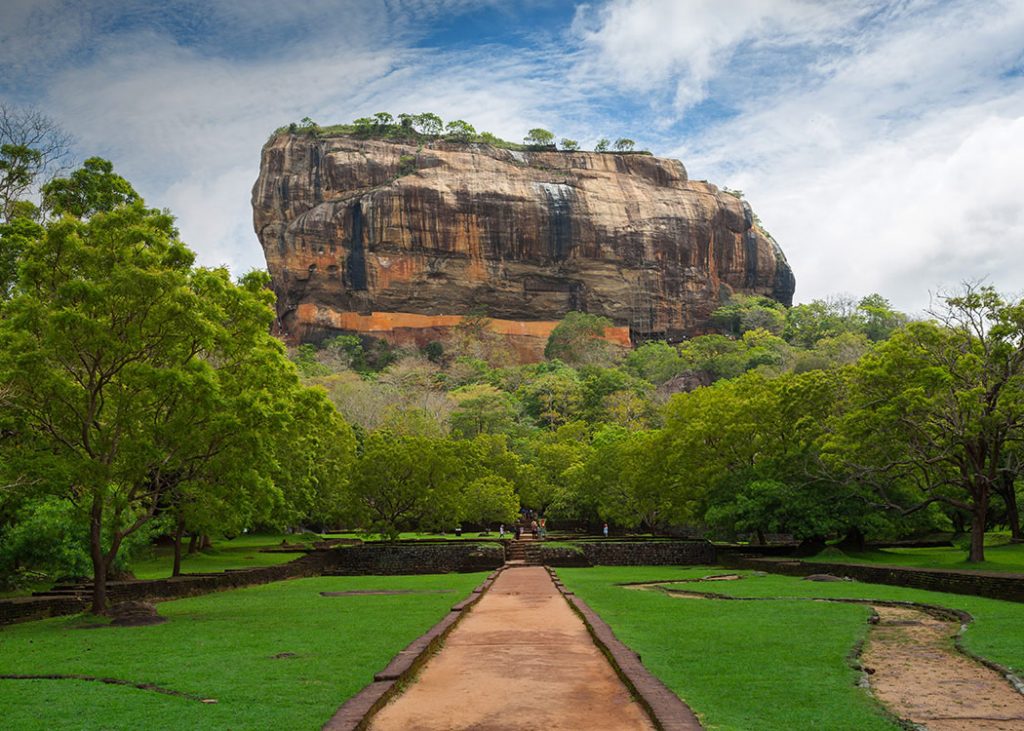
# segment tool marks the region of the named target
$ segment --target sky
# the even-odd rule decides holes
[[[538,125],[591,149],[598,137],[631,137],[640,148],[683,161],[691,177],[742,190],[765,226],[780,243],[796,275],[798,303],[837,294],[881,293],[906,312],[919,313],[939,294],[967,282],[986,282],[1011,295],[1024,291],[1024,0],[540,0],[1,0],[0,5],[0,103],[38,108],[74,135],[76,158],[107,157],[152,206],[169,208],[202,265],[228,265],[237,275],[265,265],[251,222],[250,191],[258,172],[260,148],[275,128],[307,116],[324,125],[381,112],[437,113],[515,141]]]

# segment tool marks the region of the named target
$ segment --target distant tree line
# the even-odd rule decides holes
[[[820,549],[829,538],[860,546],[867,538],[886,539],[950,529],[968,535],[971,561],[984,558],[983,532],[1001,524],[1020,537],[1017,497],[1024,469],[1024,305],[982,286],[946,297],[931,320],[911,321],[877,294],[861,298],[838,296],[788,308],[766,297],[735,295],[712,314],[716,332],[675,343],[651,341],[626,352],[603,338],[609,320],[588,313],[569,313],[551,334],[542,364],[512,365],[508,342],[488,330],[486,317],[467,318],[447,339],[417,350],[388,347],[389,358],[381,358],[379,341],[355,337],[302,348],[300,371],[320,386],[359,434],[388,433],[387,448],[446,454],[442,445],[488,438],[520,503],[549,516],[554,524],[597,525],[606,520],[623,528],[662,532],[683,528],[721,538],[786,534]],[[406,515],[398,526],[440,525],[436,520]],[[357,488],[364,500],[383,485],[374,481]]]
[[[394,115],[387,112],[378,112],[371,116],[358,118],[350,123],[323,127],[308,117],[275,131],[274,136],[283,133],[318,135],[346,134],[367,139],[389,139],[413,142],[440,140],[464,143],[478,143],[506,149],[527,150],[560,150],[569,152],[580,150],[577,140],[563,137],[556,146],[554,133],[542,128],[533,128],[527,133],[522,144],[515,143],[504,140],[488,132],[477,132],[473,125],[463,120],[454,120],[447,122],[434,113],[409,114],[405,113]],[[594,151],[627,153],[635,151],[635,142],[628,138],[618,138],[613,142],[603,137],[597,141]]]

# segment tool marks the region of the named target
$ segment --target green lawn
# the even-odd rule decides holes
[[[259,549],[279,547],[283,540],[292,543],[306,542],[310,539],[320,537],[307,534],[300,536],[277,534],[244,534],[232,539],[215,539],[211,548],[189,555],[183,551],[182,560],[182,573],[218,572],[227,569],[238,569],[277,565],[291,561],[304,554],[300,552],[290,553],[261,553]],[[171,575],[173,564],[173,547],[162,545],[151,548],[148,552],[131,563],[130,569],[138,579],[166,578]]]
[[[625,589],[615,583],[698,578],[722,569],[661,567],[600,567],[591,569],[558,569],[563,581],[594,608],[624,642],[638,652],[648,668],[695,709],[709,728],[764,731],[821,728],[852,731],[899,728],[885,717],[867,693],[855,686],[859,676],[845,661],[855,644],[866,636],[870,610],[864,606],[801,601],[806,598],[856,598],[917,601],[962,609],[976,617],[963,641],[974,652],[1019,671],[1024,670],[1024,604],[852,582],[821,583],[774,575],[759,577],[743,571],[741,581],[680,584],[680,588],[745,597],[778,598],[782,601],[742,602],[673,598],[660,592]]]
[[[0,705],[3,729],[319,729],[345,700],[359,691],[397,652],[439,620],[452,605],[464,597],[486,574],[450,574],[426,576],[374,577],[327,577],[293,580],[159,604],[159,611],[170,621],[151,627],[79,629],[84,617],[65,617],[11,626],[0,630],[0,672],[15,674],[61,673],[104,676],[151,683],[219,701],[212,705],[151,692],[73,680],[38,681],[0,680]],[[346,591],[356,589],[452,590],[448,593],[322,597],[320,591]],[[274,659],[280,653],[294,653],[294,657]]]
[[[214,539],[212,548],[190,555],[182,554],[182,573],[218,572],[227,569],[238,569],[276,565],[291,561],[301,556],[302,552],[288,553],[261,553],[259,549],[279,547],[283,540],[290,544],[310,542],[314,540],[338,538],[349,539],[356,538],[368,541],[377,540],[376,536],[353,532],[318,535],[314,534],[287,535],[283,534],[244,534],[232,539]],[[173,564],[173,547],[161,545],[152,548],[131,563],[130,569],[138,579],[164,578],[171,575]],[[480,540],[477,532],[468,533],[458,538],[452,534],[418,533],[409,532],[400,534],[402,539]],[[497,532],[483,538],[497,538]]]
[[[989,536],[986,542],[985,561],[978,563],[967,563],[968,550],[957,546],[926,548],[889,548],[857,552],[843,551],[833,548],[827,549],[819,555],[805,560],[836,563],[875,563],[920,568],[937,568],[961,570],[979,570],[1024,573],[1024,544],[1010,544],[1004,535]]]

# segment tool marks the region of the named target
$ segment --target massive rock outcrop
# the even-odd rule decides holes
[[[709,314],[732,292],[763,294],[789,305],[795,280],[780,248],[756,226],[748,204],[706,182],[689,180],[681,162],[639,154],[575,152],[519,152],[485,146],[440,142],[422,145],[376,140],[282,134],[266,143],[253,193],[254,222],[277,293],[281,328],[294,341],[314,339],[336,331],[354,331],[397,339],[432,340],[472,311],[488,313],[494,329],[533,343],[535,354],[556,322],[572,309],[608,316],[616,325],[607,335],[624,342],[656,338],[678,339],[707,330]]]

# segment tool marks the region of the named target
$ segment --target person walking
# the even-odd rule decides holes
[[[505,537],[505,527],[503,523],[499,525],[499,533],[500,539],[504,539]]]
[[[608,538],[609,532],[609,527],[607,522],[606,521],[603,525],[603,529],[602,530],[604,538]]]

